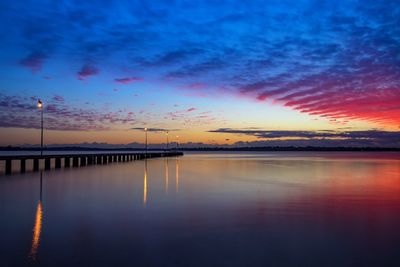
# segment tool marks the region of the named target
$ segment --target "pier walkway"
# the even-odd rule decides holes
[[[137,153],[139,152],[131,153],[122,153],[118,152],[108,153],[96,153],[74,154],[66,154],[44,155],[43,156],[37,155],[20,155],[0,156],[0,161],[5,161],[5,174],[11,174],[13,171],[13,162],[19,162],[19,172],[24,173],[27,168],[27,161],[32,161],[32,171],[39,171],[40,161],[44,161],[44,170],[50,170],[53,165],[55,169],[75,167],[81,167],[89,165],[100,165],[116,162],[124,162],[136,160],[140,160],[152,158],[165,157],[182,156],[183,152],[173,152],[163,152]]]

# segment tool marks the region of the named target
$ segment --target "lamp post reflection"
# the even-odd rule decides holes
[[[169,179],[168,174],[169,176],[168,171],[168,158],[166,158],[165,161],[165,192],[168,193]]]
[[[145,159],[145,164],[144,175],[144,179],[143,196],[143,202],[144,206],[146,206],[147,200],[147,159]]]
[[[43,215],[42,202],[42,178],[43,174],[41,171],[40,176],[40,195],[39,202],[36,209],[35,222],[33,230],[33,234],[31,248],[29,255],[30,258],[34,261],[36,261],[36,257],[37,255],[40,242],[40,238],[42,227],[42,219]]]
[[[178,192],[179,192],[179,162],[178,157],[176,157],[176,161],[175,164],[176,162],[175,171],[175,191]]]

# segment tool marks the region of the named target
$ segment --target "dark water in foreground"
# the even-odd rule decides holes
[[[357,153],[352,152],[328,153],[275,152],[266,153],[188,154],[180,158],[156,159],[107,165],[44,172],[41,180],[39,172],[0,177],[0,266],[266,266],[400,266],[400,153]]]

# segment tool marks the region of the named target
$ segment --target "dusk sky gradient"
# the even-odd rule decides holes
[[[37,144],[39,140],[40,114],[36,107],[37,98],[42,99],[45,105],[45,144],[76,144],[84,142],[104,142],[112,144],[143,143],[143,127],[158,129],[150,132],[150,143],[165,143],[165,134],[159,130],[170,129],[172,142],[177,134],[181,143],[232,144],[243,142],[250,144],[288,144],[287,141],[309,144],[327,145],[338,140],[344,145],[400,146],[400,1],[319,1],[108,1],[15,1],[3,0],[0,4],[0,63],[1,67],[0,96],[0,145]]]

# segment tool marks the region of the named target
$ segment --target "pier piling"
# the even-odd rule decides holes
[[[20,169],[21,173],[24,173],[26,170],[26,159],[21,159],[20,164]]]
[[[64,160],[64,164],[65,168],[69,168],[70,166],[70,157],[65,157]]]
[[[6,174],[11,174],[12,172],[12,161],[13,160],[10,159],[6,160],[5,171]]]
[[[37,158],[33,159],[33,171],[39,171],[39,160],[40,159]]]
[[[61,168],[61,158],[55,158],[55,168],[57,169]]]
[[[77,157],[73,157],[73,167],[79,167],[79,158]]]
[[[51,167],[51,158],[45,158],[45,170],[49,170]]]

